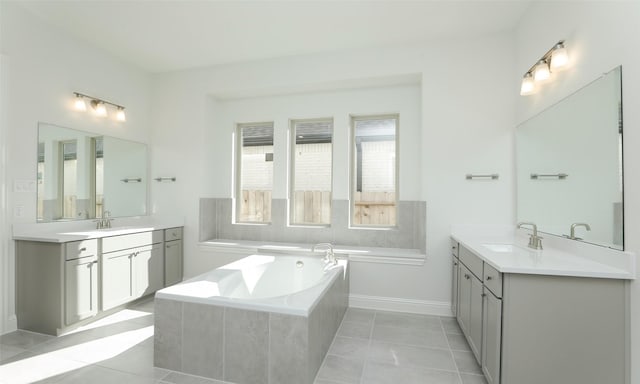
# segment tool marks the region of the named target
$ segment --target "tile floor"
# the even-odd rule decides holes
[[[380,384],[384,383],[403,384],[465,384],[486,383],[455,320],[450,318],[364,310],[349,308],[319,372],[315,384]],[[58,338],[24,331],[17,331],[0,337],[0,384],[36,383],[91,384],[113,383],[126,384],[224,384],[221,382],[153,367],[153,301],[148,301],[133,306],[67,335]]]

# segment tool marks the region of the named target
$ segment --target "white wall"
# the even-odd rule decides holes
[[[148,120],[149,106],[150,76],[144,72],[118,60],[84,42],[70,37],[59,30],[44,23],[13,3],[2,1],[0,5],[0,42],[3,100],[6,105],[6,116],[2,122],[3,128],[7,126],[6,139],[0,140],[0,152],[6,151],[8,168],[2,163],[5,176],[1,182],[6,189],[0,191],[7,194],[8,209],[1,216],[10,223],[36,223],[36,192],[13,192],[14,180],[36,181],[37,159],[37,125],[39,121],[46,122],[61,126],[143,142],[149,142],[150,129]],[[15,329],[14,300],[14,242],[10,242],[0,255],[0,265],[3,265],[0,296],[4,303],[1,315],[3,322],[0,333]],[[74,90],[127,106],[127,122],[123,124],[110,119],[100,118],[72,110]],[[3,242],[11,239],[10,227],[0,226]]]
[[[226,109],[214,98],[257,97],[284,93],[294,100],[293,94],[340,91],[363,86],[403,85],[421,78],[421,124],[415,133],[400,137],[400,143],[409,143],[408,152],[401,150],[400,161],[413,161],[412,166],[402,167],[400,181],[412,186],[400,188],[401,199],[427,200],[427,259],[424,266],[361,265],[353,271],[352,285],[360,295],[393,297],[445,306],[450,299],[450,260],[449,237],[451,223],[487,224],[510,224],[514,222],[512,130],[518,83],[509,75],[513,72],[512,39],[506,35],[438,42],[385,49],[285,58],[160,75],[154,78],[153,164],[158,174],[178,176],[175,184],[157,184],[153,186],[154,212],[185,215],[185,272],[192,275],[226,262],[229,258],[197,248],[198,197],[230,197],[230,166],[231,136],[216,135],[216,121]],[[465,181],[465,173],[500,173],[500,180],[489,182]],[[348,187],[345,183],[334,185],[334,195],[338,198],[348,197]],[[347,154],[347,140],[336,141],[335,154]],[[247,121],[273,120],[258,108],[255,117],[247,117]],[[340,172],[346,173],[347,157],[339,158],[333,160],[345,166]],[[352,111],[352,113],[377,113],[381,111]],[[335,121],[336,126],[348,121]],[[334,174],[334,178],[341,179],[341,174]],[[275,174],[281,181],[286,177]]]
[[[637,26],[640,19],[640,2],[535,2],[523,19],[516,32],[517,54],[515,78],[520,79],[523,73],[558,40],[564,38],[571,58],[571,68],[558,75],[556,80],[545,87],[536,95],[518,98],[517,107],[517,121],[521,122],[580,88],[615,66],[622,65],[623,90],[624,150],[624,189],[625,249],[640,255],[640,161],[640,153],[636,150],[640,145],[640,110],[635,106],[640,105],[640,50],[640,36],[637,32]],[[632,364],[631,383],[640,383],[640,328],[640,281],[631,282],[631,360]]]

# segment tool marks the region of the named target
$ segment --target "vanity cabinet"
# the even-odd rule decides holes
[[[452,285],[451,306],[452,312],[454,317],[457,317],[458,309],[458,282],[459,268],[458,247],[458,243],[452,239],[451,243],[452,257]]]
[[[164,267],[162,243],[164,238],[162,230],[126,235],[102,238],[102,310],[107,310],[131,301],[162,288],[164,284]]]
[[[19,329],[54,335],[61,334],[109,313],[113,309],[163,288],[166,281],[170,283],[182,280],[182,228],[173,228],[165,230],[159,230],[118,235],[77,241],[57,242],[48,239],[39,241],[16,239],[16,315]]]
[[[99,274],[98,253],[98,240],[94,239],[65,243],[51,243],[31,241],[16,241],[16,309],[18,328],[42,333],[57,334],[58,330],[82,320],[93,316],[98,313],[98,278]]]
[[[629,282],[623,279],[525,273],[502,273],[461,244],[458,248],[459,261],[457,287],[457,320],[489,384],[537,384],[541,383],[624,384],[628,382],[629,360],[628,354],[629,322]]]
[[[483,287],[482,279],[483,277],[483,262],[474,254],[464,247],[459,247],[459,261],[460,261],[458,282],[459,310],[460,315],[458,321],[466,337],[472,351],[479,364],[481,361],[482,331]]]
[[[164,278],[165,286],[169,286],[182,281],[183,275],[183,256],[182,233],[182,228],[171,228],[164,230],[165,247],[164,252],[164,271],[165,275]]]

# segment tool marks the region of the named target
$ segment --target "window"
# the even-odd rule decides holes
[[[399,115],[387,115],[385,116],[374,116],[352,117],[352,133],[353,143],[351,200],[352,204],[352,212],[351,223],[355,226],[382,226],[387,227],[396,225],[398,180],[397,173],[397,134]]]
[[[248,124],[239,124],[237,128],[237,154],[238,158],[237,163],[238,167],[236,175],[236,222],[243,223],[271,223],[271,201],[273,185],[273,142],[274,132],[273,123],[250,123]]]
[[[290,223],[294,225],[329,225],[331,221],[332,175],[332,144],[333,122],[330,118],[321,120],[295,120],[291,122],[291,170]]]

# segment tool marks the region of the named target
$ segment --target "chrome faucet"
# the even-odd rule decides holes
[[[97,225],[97,229],[100,229],[111,228],[111,222],[112,220],[110,216],[111,215],[110,211],[106,210],[107,211],[104,211],[101,219],[97,220],[96,219]]]
[[[583,240],[580,238],[575,236],[575,228],[581,226],[586,227],[584,228],[588,231],[592,230],[591,229],[588,223],[573,223],[570,228],[570,234],[569,239],[578,240]]]
[[[325,262],[329,264],[335,265],[337,264],[337,260],[335,257],[333,246],[331,243],[319,243],[312,246],[311,251],[314,252],[316,251],[316,248],[325,248],[325,259],[324,257]]]
[[[538,250],[542,250],[543,249],[542,244],[542,237],[538,236],[536,224],[529,222],[521,222],[516,225],[518,229],[525,225],[530,226],[532,227],[533,231],[533,232],[530,236],[528,246],[530,248]]]

